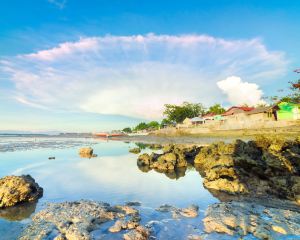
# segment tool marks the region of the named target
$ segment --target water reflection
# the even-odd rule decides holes
[[[37,202],[29,202],[31,203],[26,203],[18,204],[17,206],[7,207],[9,208],[0,209],[0,217],[9,221],[20,221],[26,219],[30,217],[33,212],[34,214],[37,204]]]

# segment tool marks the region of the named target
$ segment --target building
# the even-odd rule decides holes
[[[277,116],[278,120],[296,120],[300,119],[300,104],[287,102],[281,102],[277,104],[278,108],[277,112]]]
[[[198,125],[206,123],[204,122],[206,121],[202,118],[198,117],[193,117],[195,118],[191,118],[190,120],[193,126],[194,125]]]
[[[262,107],[258,107],[252,110],[247,112],[248,118],[249,116],[249,121],[264,121],[277,120],[277,112],[278,108],[275,104],[275,106]]]

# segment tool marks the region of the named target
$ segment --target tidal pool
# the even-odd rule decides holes
[[[142,203],[140,209],[144,220],[159,220],[170,221],[170,228],[173,232],[173,239],[182,239],[184,235],[202,230],[201,220],[207,207],[218,201],[203,187],[201,175],[192,167],[181,173],[168,176],[154,171],[142,172],[136,165],[137,155],[128,152],[129,148],[137,146],[133,143],[118,141],[106,141],[94,139],[46,138],[31,138],[5,137],[0,139],[0,176],[30,174],[44,190],[44,195],[38,202],[15,208],[0,211],[0,229],[1,239],[16,239],[22,230],[30,221],[30,215],[45,207],[47,203],[79,200],[84,199],[107,202],[111,204],[122,204],[128,201],[138,201]],[[169,204],[179,207],[186,207],[191,204],[199,205],[200,213],[198,218],[184,221],[180,224],[165,214],[159,214],[153,210],[163,204]],[[97,157],[92,158],[81,158],[78,154],[79,147],[92,146]],[[162,229],[158,235],[163,239],[170,238]],[[49,157],[56,157],[50,161]]]

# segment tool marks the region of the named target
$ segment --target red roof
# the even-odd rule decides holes
[[[255,108],[253,107],[244,107],[234,106],[230,108],[226,111],[226,112],[222,114],[222,116],[226,116],[236,114],[234,113],[248,112],[253,110]]]

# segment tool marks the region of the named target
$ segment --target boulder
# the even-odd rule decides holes
[[[224,192],[231,194],[241,194],[250,195],[254,197],[260,197],[272,195],[276,197],[290,200],[299,201],[300,190],[299,186],[300,170],[300,145],[297,141],[285,140],[262,137],[255,141],[244,142],[239,139],[233,143],[227,144],[220,142],[201,148],[194,161],[200,174],[204,177],[204,186],[210,190]]]
[[[20,203],[37,201],[43,194],[43,190],[35,181],[30,175],[23,175],[21,176],[7,176],[3,178],[0,179],[0,208],[9,207],[14,206]]]
[[[85,148],[81,148],[80,147],[79,152],[80,157],[85,158],[90,158],[94,157],[93,152],[93,148],[89,147],[83,147]]]

